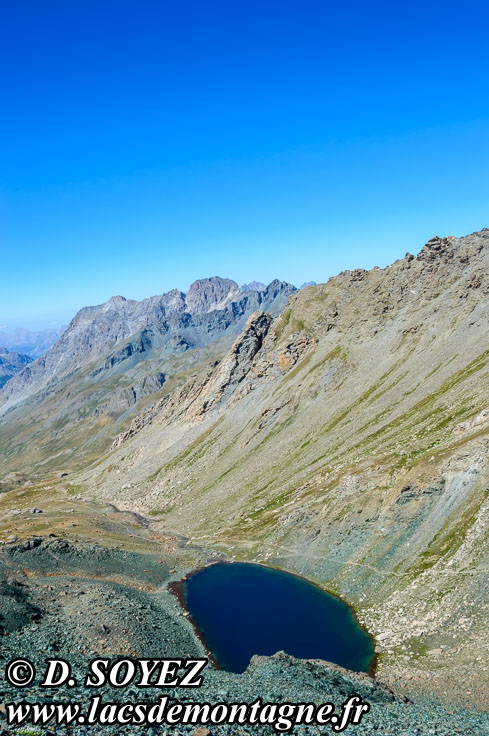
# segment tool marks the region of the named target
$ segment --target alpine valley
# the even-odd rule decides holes
[[[463,237],[432,237],[416,256],[409,254],[385,269],[346,271],[324,283],[298,289],[284,282],[238,286],[234,281],[215,277],[195,281],[186,294],[176,290],[138,302],[115,296],[103,305],[82,309],[50,348],[35,360],[0,351],[0,367],[16,358],[0,391],[0,625],[3,632],[1,655],[6,661],[22,652],[42,661],[48,656],[75,656],[80,666],[93,656],[202,656],[204,646],[167,585],[214,561],[258,562],[303,576],[353,605],[359,622],[374,636],[378,658],[375,679],[321,661],[297,660],[286,654],[254,658],[243,676],[208,667],[200,701],[261,697],[276,702],[341,702],[354,691],[373,705],[353,734],[486,734],[489,685],[489,239],[488,229]],[[130,727],[114,726],[103,733],[135,733]],[[239,733],[234,727],[211,727],[211,733]],[[302,733],[325,733],[311,724]]]

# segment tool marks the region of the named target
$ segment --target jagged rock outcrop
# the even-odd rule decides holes
[[[249,318],[243,332],[235,342],[229,352],[206,383],[201,392],[198,399],[193,404],[191,408],[191,416],[195,418],[203,414],[215,406],[228,395],[235,391],[250,370],[253,359],[260,349],[267,334],[272,320],[271,316],[262,312],[255,312]]]
[[[113,450],[130,439],[154,420],[156,416],[163,413],[168,422],[174,417],[183,415],[190,421],[201,419],[204,415],[234,392],[251,370],[255,356],[261,348],[273,318],[264,312],[255,312],[248,318],[245,328],[221,362],[202,377],[193,376],[173,395],[167,396],[133,420],[129,429],[117,436],[112,445]]]

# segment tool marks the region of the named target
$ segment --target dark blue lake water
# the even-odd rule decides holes
[[[374,656],[372,640],[356,621],[352,610],[347,604],[300,577],[259,565],[243,563],[217,564],[199,571],[186,580],[186,603],[189,612],[199,628],[206,644],[220,667],[228,671],[240,673],[246,669],[253,654],[271,655],[281,650],[300,658],[318,658],[333,662],[354,671],[368,671]]]

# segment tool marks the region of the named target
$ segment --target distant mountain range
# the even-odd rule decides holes
[[[6,347],[0,347],[0,388],[11,378],[22,370],[27,365],[32,362],[32,358],[28,356],[15,351],[11,353]]]
[[[186,294],[175,289],[160,296],[154,296],[142,301],[129,300],[121,296],[114,296],[104,304],[81,309],[57,341],[40,357],[8,383],[0,393],[0,405],[11,406],[41,390],[53,385],[68,374],[80,368],[85,362],[107,354],[117,345],[132,336],[132,340],[108,357],[105,369],[121,363],[136,354],[146,353],[155,348],[170,354],[179,353],[192,348],[201,348],[227,333],[237,334],[253,311],[261,308],[275,315],[284,307],[290,294],[296,291],[295,287],[277,280],[260,290],[250,286],[243,290],[233,280],[215,277],[194,281]]]
[[[56,341],[65,330],[67,325],[54,328],[47,328],[40,330],[30,330],[22,327],[16,328],[10,331],[0,331],[0,346],[7,348],[10,353],[17,352],[30,357],[34,360],[42,356]],[[261,282],[253,281],[248,284],[244,283],[237,290],[243,294],[246,292],[266,292],[267,286]],[[315,281],[310,281],[302,284],[299,289],[317,285]],[[188,293],[191,293],[192,288],[191,286]],[[238,286],[233,281],[232,283],[236,287]],[[153,300],[159,298],[153,296]],[[229,280],[222,279],[224,282]],[[119,298],[128,301],[122,297]]]
[[[260,282],[254,281],[253,281],[248,284],[242,284],[240,288],[241,291],[263,291],[266,289],[266,285]]]
[[[33,331],[22,328],[17,328],[9,332],[0,332],[0,345],[12,352],[18,352],[29,356],[33,359],[40,357],[57,339],[67,326],[57,328],[48,328],[37,331]]]

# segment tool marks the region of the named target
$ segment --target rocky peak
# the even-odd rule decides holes
[[[127,301],[126,297],[125,297],[121,295],[114,295],[107,301],[116,303],[125,302]]]
[[[274,298],[283,292],[289,294],[290,294],[296,291],[296,287],[292,286],[286,282],[275,279],[265,288],[264,296],[270,298]]]
[[[489,231],[485,228],[480,231],[471,234],[461,238],[456,238],[452,236],[443,237],[435,236],[428,241],[421,250],[416,259],[417,261],[434,263],[438,261],[441,263],[446,263],[455,257],[462,263],[468,263],[471,259],[479,254],[483,248],[487,246]]]
[[[247,284],[245,283],[241,285],[240,290],[241,292],[252,291],[261,292],[266,290],[266,285],[260,282],[254,281]]]
[[[210,312],[216,309],[221,309],[229,303],[235,297],[239,294],[239,287],[235,281],[228,279],[224,279],[216,276],[208,278],[197,280],[191,284],[186,296],[186,307],[187,311],[193,314],[201,314]]]
[[[417,257],[418,260],[422,260],[435,261],[443,253],[448,254],[450,251],[450,247],[451,243],[448,237],[441,238],[438,236],[433,236],[425,245],[420,252]]]
[[[106,302],[106,306],[111,305],[117,306],[124,302],[128,301],[127,300],[124,296],[118,295],[114,295]]]

